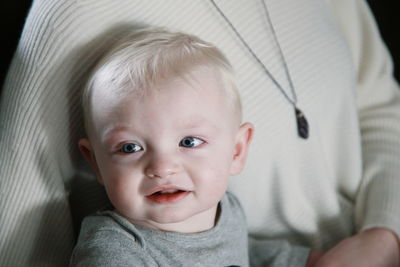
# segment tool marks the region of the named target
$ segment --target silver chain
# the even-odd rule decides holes
[[[279,51],[279,54],[284,67],[285,73],[293,96],[292,100],[281,85],[275,78],[264,64],[259,58],[253,50],[244,39],[232,23],[222,11],[219,7],[214,0],[210,0],[213,5],[218,12],[224,19],[231,29],[240,40],[245,47],[258,63],[287,100],[289,102],[296,108],[297,104],[297,97],[286,60],[283,53],[281,46],[278,40],[277,35],[275,30],[266,4],[264,0],[261,0],[268,23],[271,29],[273,35],[274,41]]]

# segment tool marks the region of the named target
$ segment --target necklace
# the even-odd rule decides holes
[[[297,123],[297,131],[300,138],[307,139],[309,136],[309,126],[306,118],[304,114],[297,106],[297,96],[285,57],[281,47],[268,10],[265,0],[261,0],[266,17],[272,33],[275,44],[277,46],[279,53],[290,88],[293,98],[290,98],[279,82],[278,82],[268,69],[251,48],[244,39],[228,18],[222,11],[219,7],[214,0],[210,0],[213,5],[218,12],[223,18],[241,42],[267,75],[272,81],[282,94],[289,103],[293,106]]]

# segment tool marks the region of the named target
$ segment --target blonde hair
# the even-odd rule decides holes
[[[159,28],[154,28],[128,33],[111,48],[98,63],[94,68],[83,91],[82,99],[85,127],[87,134],[90,129],[89,125],[91,98],[94,89],[98,87],[110,89],[115,93],[122,96],[134,92],[143,94],[147,89],[151,88],[157,83],[165,79],[176,77],[183,77],[188,75],[195,69],[201,67],[210,68],[220,74],[221,80],[227,96],[234,106],[241,118],[241,106],[239,94],[233,78],[233,68],[223,53],[215,46],[193,35],[179,32],[172,32]]]

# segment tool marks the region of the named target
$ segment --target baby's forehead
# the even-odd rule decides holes
[[[188,111],[197,112],[189,106],[184,104],[188,98],[195,99],[200,102],[205,106],[212,105],[222,111],[230,107],[226,115],[226,119],[233,116],[237,116],[240,123],[241,117],[240,103],[236,104],[236,96],[231,95],[219,74],[208,70],[198,69],[199,70],[188,72],[186,75],[176,76],[159,81],[146,88],[136,88],[132,86],[121,87],[117,87],[110,85],[99,84],[93,88],[92,103],[92,119],[95,124],[104,122],[104,118],[111,118],[116,120],[125,116],[136,116],[136,114],[127,114],[126,110],[132,105],[140,105],[144,110],[135,110],[135,112],[140,113],[143,118],[149,113],[152,113],[152,106],[158,105],[157,101],[169,101],[163,106],[167,109],[174,108],[179,108],[184,112]],[[193,105],[196,106],[202,109],[201,105]],[[146,102],[146,106],[141,105]]]
[[[104,137],[109,130],[114,128],[127,129],[132,128],[134,132],[146,131],[144,129],[157,129],[156,132],[163,132],[183,130],[195,131],[199,130],[203,131],[207,129],[207,133],[214,133],[220,126],[222,120],[225,125],[234,119],[235,113],[225,104],[227,99],[217,92],[220,89],[214,88],[218,84],[202,83],[202,88],[197,88],[196,86],[181,80],[175,80],[166,84],[164,83],[157,85],[145,94],[132,93],[124,96],[119,95],[115,96],[113,100],[105,99],[104,107],[97,106],[94,112],[94,123],[99,134]]]

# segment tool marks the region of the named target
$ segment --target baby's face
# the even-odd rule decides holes
[[[243,154],[248,149],[242,144],[251,140],[252,127],[249,123],[240,126],[231,106],[227,102],[220,84],[211,74],[199,73],[196,78],[198,82],[188,83],[180,79],[163,82],[150,90],[143,96],[129,95],[119,102],[115,101],[100,101],[106,104],[94,110],[94,128],[97,136],[90,141],[90,149],[94,156],[99,180],[105,187],[109,197],[118,212],[134,223],[164,230],[168,229],[168,225],[178,223],[182,226],[186,222],[200,221],[205,217],[215,218],[216,207],[227,188],[229,175],[240,173],[244,163]]]

